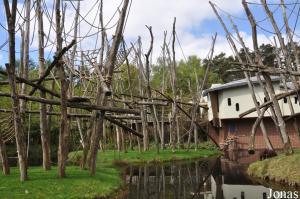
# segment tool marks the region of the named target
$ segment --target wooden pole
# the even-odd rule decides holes
[[[11,94],[13,111],[14,121],[15,134],[18,156],[19,167],[20,173],[20,181],[24,181],[28,179],[27,170],[27,161],[25,141],[24,133],[21,120],[20,109],[20,103],[16,87],[16,77],[15,79],[16,71],[15,46],[15,26],[16,18],[17,4],[17,0],[13,0],[11,4],[12,7],[10,11],[9,0],[3,0],[6,13],[7,22],[8,26],[9,44],[9,64],[6,64],[6,68],[8,72],[8,78],[11,89]]]
[[[170,68],[171,84],[172,92],[174,101],[173,99],[173,101],[171,119],[171,124],[170,134],[172,134],[172,139],[171,141],[172,149],[173,153],[175,150],[175,146],[176,126],[177,108],[177,104],[176,100],[177,96],[176,81],[176,61],[175,57],[176,57],[175,53],[175,49],[176,31],[176,18],[174,18],[172,36],[172,64],[170,64]]]
[[[47,125],[47,105],[42,103],[40,103],[40,127],[41,139],[43,158],[43,167],[46,171],[51,169],[51,151],[50,144],[51,146],[50,138],[50,134],[49,129]],[[37,6],[38,26],[39,50],[39,75],[41,78],[44,74],[45,72],[45,68],[44,47],[44,39],[43,18],[43,13],[41,7],[41,0],[37,0]],[[45,92],[41,90],[40,93],[40,97],[42,98],[46,98],[46,94]]]
[[[284,147],[286,154],[292,154],[293,152],[289,137],[286,131],[286,125],[282,115],[278,101],[275,96],[275,92],[272,83],[270,76],[266,73],[263,72],[262,74],[265,80],[266,84],[266,88],[270,96],[274,109],[276,117],[282,138],[283,138]],[[252,36],[255,53],[256,58],[259,64],[263,65],[261,58],[259,54],[258,49],[257,35],[256,28],[252,28]],[[243,5],[247,15],[249,21],[252,27],[256,27],[256,23],[252,14],[245,0],[242,0]],[[262,0],[262,4],[263,3],[265,2]]]
[[[150,57],[153,47],[154,35],[153,37],[152,27],[150,26],[146,26],[149,31],[151,37],[150,42],[150,46],[148,51],[145,55],[146,59],[145,69],[146,75],[146,80],[147,86],[146,86],[148,101],[152,102],[152,94],[150,84]],[[153,103],[150,107],[151,114],[152,118],[153,126],[153,131],[156,147],[157,153],[159,153],[159,146],[158,135],[160,131],[159,126],[158,120],[156,112],[156,109],[154,104]]]

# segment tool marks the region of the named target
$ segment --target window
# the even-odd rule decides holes
[[[288,98],[284,97],[284,103],[287,103],[287,99]]]
[[[231,98],[229,98],[227,99],[228,105],[229,106],[231,106],[232,102],[231,104]]]
[[[264,103],[268,102],[267,101],[266,97],[264,97]]]
[[[260,106],[260,102],[258,100],[257,102],[258,106]]]
[[[298,101],[298,97],[294,97],[295,103],[296,105]]]
[[[236,111],[239,111],[240,110],[239,103],[236,103],[235,105],[236,107]]]

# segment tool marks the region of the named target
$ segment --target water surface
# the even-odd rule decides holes
[[[191,161],[175,162],[159,164],[148,164],[136,166],[130,165],[126,170],[125,178],[127,186],[127,193],[123,199],[189,199],[193,198],[204,199],[263,199],[268,198],[271,189],[274,191],[284,191],[295,190],[291,188],[264,182],[260,182],[247,176],[246,171],[247,165],[251,162],[257,160],[257,156],[249,156],[242,152],[232,154],[227,154],[226,157],[220,157],[201,159]]]

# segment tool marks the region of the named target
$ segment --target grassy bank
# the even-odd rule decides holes
[[[291,185],[296,185],[294,184],[300,185],[300,150],[295,150],[295,154],[288,156],[281,154],[275,157],[261,161],[256,162],[251,164],[248,169],[248,174],[255,177],[262,179],[266,179],[274,181],[280,183]]]
[[[144,163],[156,161],[163,162],[163,161],[180,160],[192,159],[196,158],[207,157],[218,154],[218,151],[214,149],[202,149],[198,151],[192,150],[188,152],[185,150],[177,150],[174,154],[171,150],[167,149],[158,154],[154,151],[144,152],[140,153],[136,151],[130,151],[126,153],[122,152],[119,153],[114,151],[99,152],[97,160],[97,171],[96,176],[92,177],[89,174],[87,170],[82,171],[76,166],[67,166],[67,178],[63,179],[57,179],[57,168],[53,167],[51,171],[44,172],[41,167],[30,167],[29,172],[29,180],[23,183],[19,182],[19,173],[17,168],[11,168],[11,175],[7,176],[0,175],[0,198],[9,198],[7,199],[16,198],[63,198],[83,198],[106,197],[116,193],[118,189],[122,186],[123,182],[121,174],[121,167],[116,166],[116,163]],[[81,155],[81,151],[69,153],[70,162],[77,163]]]
[[[19,180],[19,173],[17,168],[12,168],[11,175],[7,176],[0,175],[0,199],[16,199],[51,198],[60,198],[64,199],[69,198],[93,198],[97,196],[103,197],[108,196],[119,188],[122,183],[119,170],[115,166],[105,165],[97,168],[96,176],[93,177],[89,176],[88,170],[82,171],[76,166],[67,166],[67,178],[63,179],[57,179],[57,168],[53,167],[51,171],[44,172],[41,167],[33,167],[29,169],[29,180],[22,183]]]
[[[171,149],[165,149],[158,154],[153,150],[145,152],[140,153],[136,151],[120,152],[109,150],[104,152],[100,152],[98,156],[98,166],[109,164],[119,163],[128,164],[137,164],[144,163],[159,162],[163,162],[181,160],[187,160],[191,159],[209,157],[218,154],[218,151],[214,150],[203,149],[198,151],[192,150],[188,152],[185,150],[177,150],[173,153]],[[78,164],[83,152],[79,151],[70,153],[69,157],[71,162],[75,164]]]

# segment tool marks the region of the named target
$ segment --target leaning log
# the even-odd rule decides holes
[[[50,73],[53,68],[57,65],[59,61],[62,57],[76,42],[76,40],[72,40],[72,42],[67,46],[62,49],[58,54],[54,56],[54,60],[52,62],[48,67],[43,76],[37,81],[36,85],[40,85]],[[37,89],[38,88],[33,88],[31,92],[30,91],[29,95],[33,95],[34,93]]]
[[[15,76],[16,80],[22,83],[32,86],[34,88],[38,89],[43,92],[48,93],[53,96],[60,98],[60,95],[59,94],[52,91],[48,89],[41,85],[37,84],[34,83],[28,80],[21,77]],[[6,71],[0,70],[0,74],[2,74],[6,76],[8,75]]]
[[[203,129],[201,125],[195,120],[194,119],[194,124],[206,134],[214,143],[219,149],[220,147],[218,143],[209,133],[204,130]],[[192,116],[188,113],[178,104],[177,103],[177,108],[182,112],[191,120],[192,120]],[[158,90],[153,89],[155,90],[153,91],[155,91],[167,99],[171,102],[174,100],[170,97],[162,93]]]
[[[298,94],[296,93],[300,92],[300,89],[296,89],[298,90],[293,90],[288,92],[282,93],[275,95],[275,97],[278,101],[279,100],[285,97],[289,97],[287,96]],[[240,114],[239,117],[241,118],[249,114],[250,114],[256,110],[255,108],[252,108]],[[272,103],[271,99],[270,101],[268,101],[264,103],[259,106],[260,109],[266,106],[270,106]]]
[[[143,138],[143,135],[132,129],[125,125],[121,122],[112,118],[108,116],[105,116],[104,118],[114,124],[124,129],[124,132],[129,132],[141,138]]]

